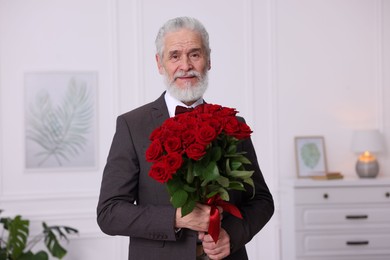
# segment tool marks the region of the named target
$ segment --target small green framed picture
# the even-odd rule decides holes
[[[298,137],[295,137],[295,149],[297,168],[297,173],[299,178],[307,178],[317,176],[326,176],[327,169],[324,138],[321,136],[302,136]]]

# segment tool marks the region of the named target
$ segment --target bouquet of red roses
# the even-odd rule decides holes
[[[149,173],[151,177],[161,183],[166,183],[172,204],[176,208],[181,208],[182,217],[191,212],[197,202],[211,205],[211,212],[209,230],[210,234],[216,242],[219,234],[219,216],[217,205],[237,217],[242,218],[240,211],[233,205],[228,203],[229,197],[228,190],[245,190],[244,183],[248,184],[254,188],[252,177],[253,171],[245,170],[244,165],[252,163],[245,156],[244,152],[237,152],[237,145],[244,139],[249,138],[252,132],[247,124],[238,120],[236,116],[237,112],[235,109],[213,104],[204,104],[196,107],[193,111],[177,115],[168,119],[158,128],[153,131],[150,137],[151,143],[146,152],[146,160],[153,163]]]

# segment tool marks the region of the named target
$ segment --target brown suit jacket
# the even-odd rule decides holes
[[[169,197],[165,186],[152,179],[148,174],[151,164],[145,161],[145,152],[150,142],[149,137],[152,131],[163,123],[169,116],[163,94],[157,100],[122,115],[117,118],[116,130],[102,178],[100,195],[97,210],[97,220],[100,227],[103,232],[110,235],[130,236],[129,259],[134,260],[147,260],[151,259],[168,260],[174,259],[181,260],[195,260],[196,248],[197,233],[191,230],[185,229],[175,234],[174,223],[176,209],[170,204]],[[255,171],[253,177],[256,189],[254,198],[252,199],[252,189],[248,187],[247,192],[230,191],[230,202],[235,204],[240,210],[243,216],[243,221],[228,214],[224,214],[222,226],[230,235],[231,245],[231,254],[227,259],[243,260],[247,258],[245,245],[268,222],[274,211],[273,200],[259,168],[255,152],[251,140],[249,139],[242,143],[241,149],[246,150],[248,159],[252,161],[252,167]]]

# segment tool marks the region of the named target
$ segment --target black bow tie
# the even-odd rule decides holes
[[[179,114],[188,112],[193,111],[194,108],[190,107],[178,106],[176,106],[175,113],[175,115],[178,115]]]

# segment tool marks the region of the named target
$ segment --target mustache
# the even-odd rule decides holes
[[[202,79],[202,75],[198,72],[193,70],[185,72],[186,71],[179,70],[181,71],[176,72],[173,76],[173,80],[174,82],[177,78],[182,77],[194,77],[194,76],[198,78],[198,79]]]

